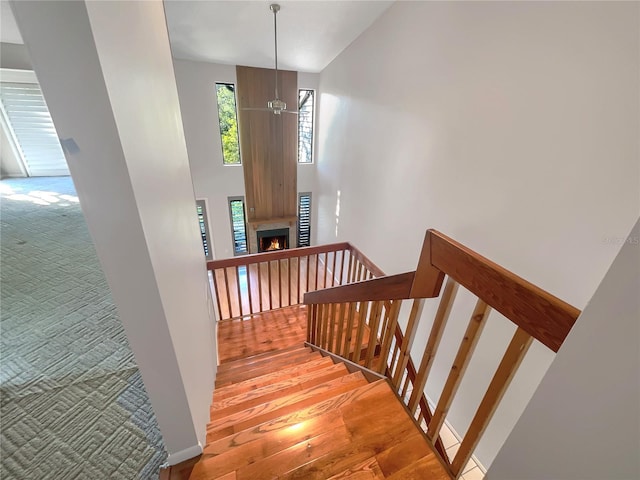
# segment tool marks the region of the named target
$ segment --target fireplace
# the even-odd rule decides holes
[[[258,253],[287,249],[289,248],[289,228],[284,228],[282,229],[262,230],[257,232]]]

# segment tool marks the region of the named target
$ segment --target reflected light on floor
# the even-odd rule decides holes
[[[292,434],[297,433],[304,429],[304,422],[302,422],[291,426],[286,429],[287,434]]]
[[[57,192],[33,190],[27,193],[20,193],[12,188],[11,186],[0,182],[0,194],[2,198],[19,201],[27,201],[37,205],[41,205],[45,206],[53,204],[57,204],[61,206],[68,206],[72,203],[79,203],[79,200],[77,196],[65,194],[61,194]],[[62,199],[64,202],[60,203]]]

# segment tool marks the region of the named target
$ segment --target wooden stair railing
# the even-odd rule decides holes
[[[305,293],[303,302],[308,305],[308,342],[385,375],[445,462],[453,478],[459,477],[471,456],[533,340],[537,340],[555,352],[559,349],[579,315],[579,310],[437,231],[428,229],[416,271],[387,277],[378,269],[369,268],[375,278],[336,287]],[[440,431],[491,310],[495,309],[516,325],[517,329],[510,342],[454,458],[448,458],[440,439]],[[478,298],[437,405],[432,411],[426,399],[424,389],[460,285]],[[440,296],[440,300],[418,369],[412,362],[410,352],[422,312],[424,299]],[[413,300],[404,333],[399,325],[398,317],[403,300]],[[363,348],[363,335],[366,330],[370,338]]]
[[[206,262],[207,268],[211,271],[220,320],[236,318],[288,306],[300,304],[305,293],[317,290],[366,280],[384,274],[364,254],[347,242],[333,244],[282,250]]]

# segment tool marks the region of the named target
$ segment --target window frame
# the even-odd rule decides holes
[[[297,213],[296,238],[296,244],[297,248],[304,246],[311,246],[311,234],[312,212],[312,207],[313,203],[312,196],[312,192],[299,192],[298,195]],[[309,197],[309,203],[308,226],[308,245],[300,245],[300,235],[301,203],[301,199],[304,195]]]
[[[205,257],[208,262],[214,259],[213,248],[213,243],[210,229],[209,227],[208,202],[206,198],[196,198],[196,212],[199,217],[197,210],[198,206],[202,207],[202,214],[204,230],[205,230],[204,235],[206,238],[208,249],[208,255],[205,250],[203,234],[201,226],[200,219],[198,217],[198,223],[199,229],[201,233],[201,237],[203,244],[203,249],[205,252]]]
[[[314,164],[315,150],[315,137],[316,133],[315,130],[316,124],[315,120],[316,114],[316,102],[317,98],[316,93],[316,89],[310,88],[298,88],[298,114],[297,131],[298,135],[297,150],[297,163],[300,165],[309,165]],[[312,97],[313,103],[311,113],[311,122],[310,161],[306,162],[300,161],[300,121],[301,117],[299,105],[301,91],[307,91],[312,92]]]
[[[239,256],[246,255],[250,253],[248,233],[247,224],[247,216],[245,198],[244,196],[231,196],[227,198],[228,202],[229,214],[231,233],[232,247],[234,256]],[[233,217],[232,202],[236,201],[241,201],[243,210],[244,218],[244,232],[246,248],[246,251],[236,251],[236,241]]]
[[[215,81],[216,112],[218,121],[218,134],[220,139],[220,143],[222,159],[222,165],[226,167],[234,167],[243,165],[240,146],[238,113],[237,92],[237,87],[234,82],[222,81]],[[225,163],[224,145],[220,122],[220,106],[218,96],[218,85],[228,86],[232,86],[233,88],[236,128],[237,129],[236,136],[236,140],[238,147],[238,163]]]

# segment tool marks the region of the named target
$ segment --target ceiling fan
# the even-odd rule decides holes
[[[273,13],[274,21],[274,34],[275,68],[275,98],[267,102],[267,108],[249,108],[251,107],[244,108],[241,110],[264,111],[268,111],[278,115],[285,113],[297,115],[299,113],[294,110],[287,110],[287,104],[279,98],[278,85],[278,59],[277,36],[277,14],[280,10],[280,4],[271,4],[269,7]]]

